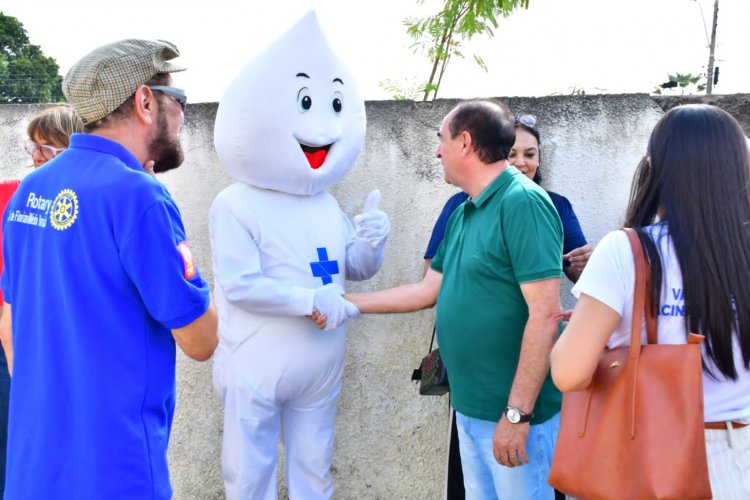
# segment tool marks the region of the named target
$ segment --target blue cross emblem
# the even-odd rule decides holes
[[[332,275],[339,274],[338,262],[335,260],[332,261],[328,260],[327,250],[324,246],[323,248],[317,248],[317,251],[319,262],[310,262],[310,266],[314,277],[320,277],[324,285],[327,284],[332,283]]]

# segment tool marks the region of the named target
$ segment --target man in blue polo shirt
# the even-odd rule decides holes
[[[444,239],[422,282],[376,292],[344,295],[364,313],[409,312],[437,304],[436,323],[441,355],[448,371],[460,442],[460,452],[467,499],[481,500],[496,498],[533,499],[554,499],[554,490],[546,483],[558,432],[561,397],[549,377],[549,353],[556,339],[562,312],[559,300],[563,225],[546,192],[506,161],[516,136],[507,109],[486,101],[473,101],[460,104],[445,117],[439,132],[436,156],[442,161],[446,179],[469,194],[469,199],[455,210],[448,223]]]
[[[23,499],[172,498],[167,463],[167,448],[175,402],[175,343],[192,359],[208,360],[217,344],[217,319],[207,285],[193,262],[178,208],[166,188],[143,169],[159,172],[178,167],[183,160],[178,135],[184,119],[185,94],[172,86],[170,73],[183,70],[168,61],[180,55],[174,45],[165,41],[125,40],[96,49],[71,68],[63,82],[63,92],[84,120],[87,134],[73,134],[69,148],[42,168],[28,174],[10,202],[3,223],[5,268],[1,280],[6,303],[0,327],[13,379],[10,404],[6,498]]]

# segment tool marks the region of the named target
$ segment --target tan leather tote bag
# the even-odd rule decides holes
[[[648,345],[640,345],[645,305],[650,305],[647,283],[650,279],[650,270],[644,258],[642,247],[635,230],[624,229],[629,237],[634,257],[636,273],[630,346],[605,351],[601,356],[590,388],[563,394],[560,430],[548,482],[555,488],[579,499],[710,499],[711,495],[708,477],[704,430],[701,351],[702,336],[691,334],[686,345],[658,345],[654,308],[646,307]]]

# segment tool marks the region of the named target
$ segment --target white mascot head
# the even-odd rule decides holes
[[[362,148],[366,123],[364,102],[360,96],[352,77],[332,51],[319,25],[314,12],[309,12],[284,35],[247,65],[229,87],[219,105],[215,124],[214,141],[220,163],[233,179],[261,188],[308,196],[321,192],[339,182],[352,167]]]

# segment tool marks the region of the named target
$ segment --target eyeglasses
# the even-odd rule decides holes
[[[184,113],[187,101],[185,90],[169,86],[159,85],[147,85],[150,89],[158,91],[163,93],[173,98],[177,101],[181,108]]]
[[[48,145],[40,145],[31,140],[27,140],[24,144],[25,149],[29,155],[33,157],[37,150],[46,161],[50,160],[67,148],[59,148]]]
[[[514,115],[511,118],[512,124],[515,126],[521,124],[531,128],[535,128],[537,124],[537,118],[532,115],[522,115],[518,116]]]

